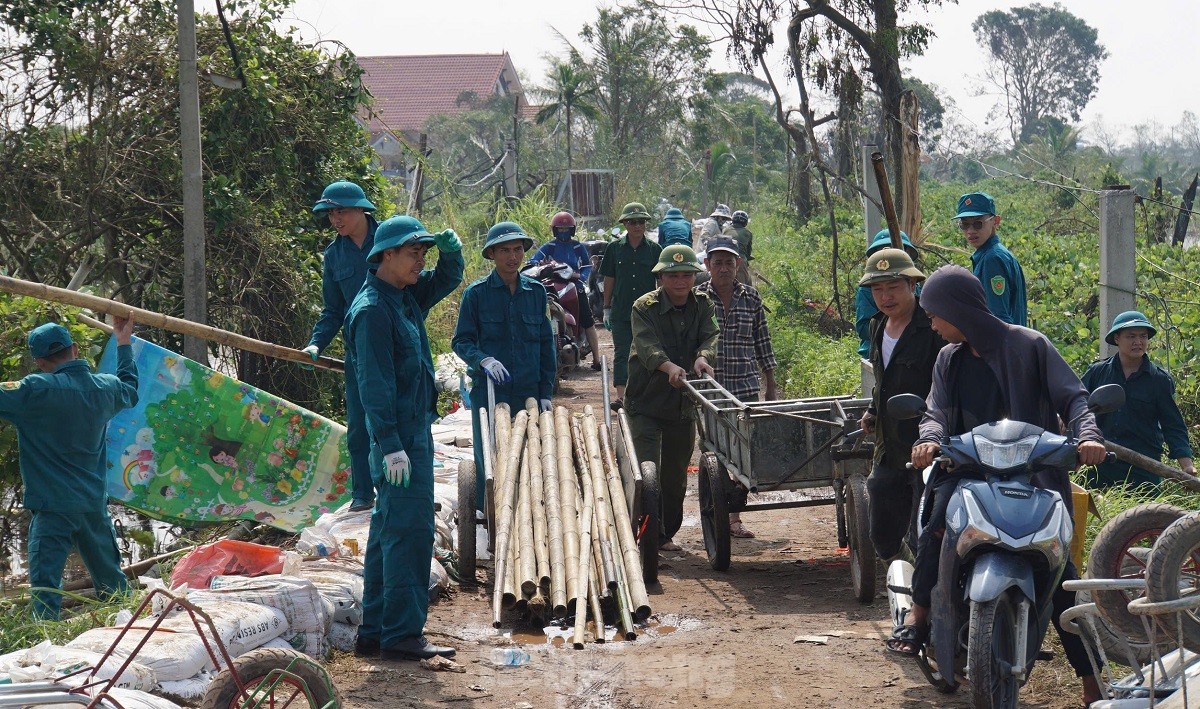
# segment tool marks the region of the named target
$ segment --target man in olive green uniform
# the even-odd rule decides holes
[[[60,617],[62,573],[72,548],[77,549],[101,597],[125,592],[128,588],[112,523],[106,507],[106,434],[108,421],[120,411],[135,406],[138,400],[138,375],[132,352],[132,319],[114,318],[114,333],[117,345],[117,374],[94,373],[87,361],[79,358],[79,349],[64,326],[54,323],[43,324],[31,332],[28,339],[30,353],[39,371],[13,382],[0,382],[0,419],[15,424],[23,489],[23,504],[32,514],[28,539],[29,577],[35,618],[56,620]]]
[[[672,245],[663,250],[652,272],[661,276],[662,286],[638,298],[632,308],[632,348],[629,359],[629,380],[626,405],[635,449],[639,460],[654,462],[658,471],[661,493],[661,513],[660,548],[677,551],[679,547],[672,539],[682,524],[682,509],[686,486],[686,470],[695,446],[696,428],[694,408],[681,392],[689,370],[698,375],[715,375],[710,362],[715,360],[720,332],[715,316],[715,308],[708,295],[694,291],[695,276],[702,268],[693,249],[683,245]]]
[[[642,204],[634,202],[624,206],[620,219],[627,232],[627,236],[608,245],[599,271],[604,280],[604,325],[612,334],[614,346],[613,381],[618,396],[612,405],[615,410],[622,405],[628,376],[628,362],[632,340],[631,313],[634,301],[655,288],[655,278],[652,271],[662,250],[662,246],[644,238],[650,216]]]

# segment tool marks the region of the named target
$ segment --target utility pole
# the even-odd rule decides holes
[[[864,221],[866,228],[866,237],[868,244],[875,234],[881,230],[883,221],[882,214],[878,206],[881,200],[877,181],[872,179],[873,171],[871,155],[879,150],[877,145],[862,145],[861,163],[863,186],[865,192],[870,196],[871,200],[864,199]]]
[[[180,64],[180,106],[183,208],[183,290],[185,319],[201,324],[207,324],[207,291],[206,276],[202,162],[197,64],[196,30],[194,0],[177,0]],[[184,335],[184,356],[208,366],[207,350],[204,341],[194,336]]]
[[[1127,186],[1107,187],[1100,194],[1100,329],[1098,335],[1105,333],[1113,318],[1119,313],[1134,309],[1136,289],[1135,256],[1135,220],[1134,191]],[[1116,348],[1104,342],[1102,337],[1098,337],[1101,358],[1111,356]]]

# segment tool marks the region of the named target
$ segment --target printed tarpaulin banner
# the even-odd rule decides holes
[[[119,413],[109,424],[107,437],[108,495],[112,500],[157,519],[178,522],[215,522],[249,518],[293,533],[313,524],[321,514],[336,509],[350,499],[350,465],[344,426],[144,340],[134,338],[132,348],[139,375],[139,402],[134,408]],[[110,338],[98,370],[109,373],[116,372],[116,342]]]

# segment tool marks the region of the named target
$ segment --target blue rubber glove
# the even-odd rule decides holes
[[[552,403],[550,399],[539,399],[539,412],[544,412],[551,411]]]
[[[612,315],[612,308],[605,308],[603,312],[603,324],[606,330],[612,331],[611,319]]]
[[[493,357],[487,357],[480,362],[480,366],[484,369],[488,377],[498,384],[504,384],[511,380],[511,375],[503,364]]]
[[[394,486],[401,486],[405,488],[409,487],[410,480],[411,464],[405,451],[398,451],[384,456],[384,468],[385,478],[388,483]]]
[[[461,251],[462,243],[456,233],[451,229],[447,229],[434,234],[435,244],[440,251],[452,253]]]

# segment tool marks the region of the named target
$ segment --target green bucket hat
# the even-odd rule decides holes
[[[63,326],[57,323],[45,323],[32,330],[28,337],[28,344],[31,356],[37,359],[46,358],[71,347],[74,343],[68,330]]]
[[[906,278],[919,282],[926,280],[925,274],[915,267],[910,256],[903,249],[887,248],[878,251],[871,255],[867,261],[864,275],[860,279],[858,286],[869,286],[878,283]]]
[[[313,206],[312,213],[317,214],[337,208],[360,208],[367,212],[373,212],[377,209],[366,197],[362,188],[356,184],[348,181],[337,181],[327,186],[323,191],[321,197]]]
[[[651,215],[647,211],[645,207],[642,203],[634,202],[624,205],[621,215],[618,219],[619,222],[623,223],[629,220],[643,219],[648,221],[652,219]]]
[[[1117,315],[1113,320],[1112,325],[1105,337],[1105,342],[1115,346],[1115,338],[1117,333],[1123,329],[1134,328],[1144,328],[1148,330],[1148,336],[1151,338],[1155,336],[1157,331],[1155,327],[1144,314],[1138,311],[1126,311]]]
[[[500,244],[516,240],[523,241],[524,252],[529,250],[534,246],[534,241],[523,229],[520,225],[510,221],[496,223],[488,231],[482,251],[484,258],[492,259],[488,253],[489,249]]]
[[[663,249],[656,264],[652,269],[652,273],[683,272],[700,272],[704,270],[692,248],[681,244],[674,244]]]
[[[881,249],[891,247],[890,230],[884,227],[871,238],[866,254],[869,256]],[[901,236],[902,248],[915,261],[918,256],[918,252],[906,233],[901,230]]]
[[[389,249],[404,246],[414,241],[423,244],[433,244],[435,240],[432,234],[428,232],[420,221],[411,216],[403,215],[389,218],[379,225],[376,231],[374,245],[367,257],[368,263],[379,263],[382,258],[382,252]]]

